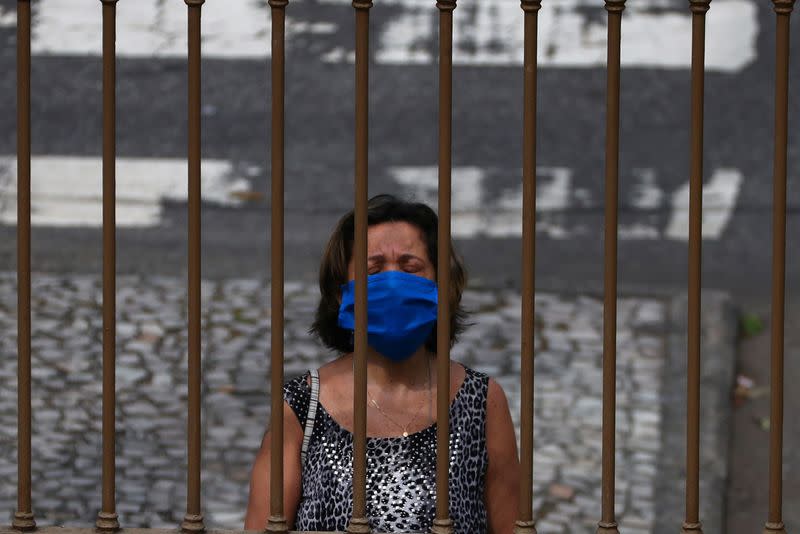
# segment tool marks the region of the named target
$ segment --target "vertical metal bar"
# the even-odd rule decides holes
[[[437,252],[438,304],[437,327],[437,438],[436,514],[431,531],[436,534],[453,534],[453,523],[449,516],[449,425],[450,369],[450,294],[451,189],[452,111],[452,17],[457,0],[438,0],[436,6],[439,10],[439,131],[438,174],[438,248]]]
[[[12,524],[15,529],[23,531],[34,530],[36,526],[31,506],[31,325],[30,223],[31,141],[30,117],[31,97],[31,11],[30,0],[18,0],[17,5],[17,177],[17,255],[18,303],[18,503]]]
[[[270,512],[266,532],[288,533],[288,528],[283,507],[283,404],[282,389],[284,377],[284,173],[284,134],[285,10],[288,0],[269,0],[272,18],[271,65],[272,90],[271,129],[272,140],[271,153],[271,360],[271,421]]]
[[[795,0],[772,0],[777,15],[776,26],[775,126],[775,135],[773,183],[773,223],[772,292],[771,329],[771,385],[769,489],[769,512],[764,533],[786,533],[782,517],[782,465],[783,433],[783,398],[785,275],[786,203],[787,175],[789,45],[790,16]]]
[[[536,534],[533,516],[533,430],[534,350],[535,258],[536,132],[537,100],[537,23],[541,0],[521,0],[521,7],[524,12],[524,97],[523,132],[523,211],[522,260],[521,355],[521,412],[520,416],[521,468],[519,515],[515,530],[515,534]]]
[[[113,531],[120,528],[115,507],[115,314],[116,307],[115,276],[116,255],[115,228],[115,34],[116,0],[101,0],[103,21],[103,369],[102,437],[103,441],[102,479],[102,506],[96,521],[97,528],[104,531]]]
[[[366,368],[367,338],[367,245],[368,223],[367,214],[368,192],[368,74],[369,52],[369,10],[372,6],[372,0],[352,0],[356,12],[355,105],[355,222],[354,234],[355,299],[354,372],[353,514],[347,527],[348,533],[370,533],[370,528],[366,514],[366,430],[367,372]]]
[[[692,16],[691,121],[689,237],[688,294],[687,401],[686,466],[687,471],[685,492],[686,502],[686,512],[681,533],[702,533],[702,528],[699,517],[699,486],[700,468],[699,461],[700,373],[700,318],[701,296],[701,232],[703,165],[703,118],[704,94],[705,16],[711,0],[689,0]]]
[[[188,410],[187,433],[188,448],[187,485],[187,511],[180,528],[187,533],[205,530],[201,508],[201,409],[200,405],[201,367],[200,310],[201,304],[200,282],[201,254],[201,208],[200,204],[201,196],[201,42],[201,7],[205,0],[184,0],[188,7],[188,331]]]
[[[621,27],[621,16],[626,0],[605,0],[605,8],[608,13],[606,129],[604,261],[604,316],[603,371],[602,459],[602,516],[597,532],[605,534],[618,533],[614,510],[615,440],[616,346],[617,252],[618,176],[619,142],[620,47]]]

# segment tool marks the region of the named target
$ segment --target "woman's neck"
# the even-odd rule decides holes
[[[370,347],[367,353],[367,368],[368,384],[377,389],[427,389],[429,376],[434,380],[435,367],[432,363],[432,356],[423,346],[407,359],[400,361],[394,361],[380,354]]]

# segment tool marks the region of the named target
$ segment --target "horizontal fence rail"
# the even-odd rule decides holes
[[[0,534],[36,530],[48,534],[89,534],[94,528],[37,527],[32,506],[31,455],[31,209],[31,84],[31,0],[17,0],[17,174],[18,394],[17,507],[10,526],[0,528]],[[354,213],[355,317],[353,383],[353,507],[347,533],[371,533],[367,507],[367,290],[369,71],[369,15],[373,0],[352,0],[355,22],[354,109]],[[451,299],[451,233],[453,90],[453,22],[456,0],[431,0],[431,9],[438,8],[438,216],[437,406],[436,511],[431,533],[452,534],[456,528],[450,516],[449,484]],[[524,33],[522,165],[523,204],[520,371],[521,403],[519,508],[514,533],[535,534],[534,485],[534,305],[536,250],[536,208],[537,30],[541,0],[520,0]],[[271,443],[269,515],[263,530],[287,534],[292,521],[284,507],[284,431],[282,388],[284,381],[284,249],[285,23],[288,0],[269,0],[271,19],[271,313],[270,368]],[[620,42],[625,0],[604,0],[608,24],[605,151],[602,454],[601,516],[596,531],[602,534],[619,534],[615,513],[617,252],[620,133]],[[184,0],[187,9],[188,215],[188,330],[187,495],[186,513],[180,527],[183,532],[233,532],[206,529],[201,504],[201,10],[205,0]],[[692,48],[690,130],[690,209],[688,279],[687,409],[685,515],[681,524],[682,533],[702,533],[700,505],[701,220],[702,216],[705,26],[711,0],[689,0],[692,17]],[[103,32],[103,137],[102,141],[103,259],[102,502],[94,527],[110,533],[122,528],[116,512],[115,417],[116,272],[115,207],[116,109],[116,0],[100,0]],[[773,163],[771,389],[769,507],[764,533],[786,533],[782,518],[783,349],[784,335],[788,118],[789,19],[795,0],[773,0],[776,22],[775,130]],[[124,528],[130,534],[167,534],[174,529]]]

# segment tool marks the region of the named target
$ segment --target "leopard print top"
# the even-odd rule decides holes
[[[435,515],[436,423],[407,437],[367,438],[367,514],[372,530],[378,532],[429,532]],[[484,499],[484,482],[488,459],[485,436],[486,404],[489,376],[465,366],[466,376],[450,406],[449,510],[456,534],[478,534],[487,531],[487,515]],[[319,403],[301,477],[302,492],[293,529],[303,531],[345,531],[352,513],[352,483],[353,435],[337,423]],[[304,429],[311,393],[307,379],[309,372],[284,383],[284,399],[291,407]]]

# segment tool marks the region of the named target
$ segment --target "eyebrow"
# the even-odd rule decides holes
[[[422,261],[424,260],[420,257],[413,254],[407,253],[401,255],[399,259],[402,262],[406,262],[412,260],[417,260]],[[382,254],[378,254],[367,257],[368,261],[381,261],[385,259],[385,256]]]

